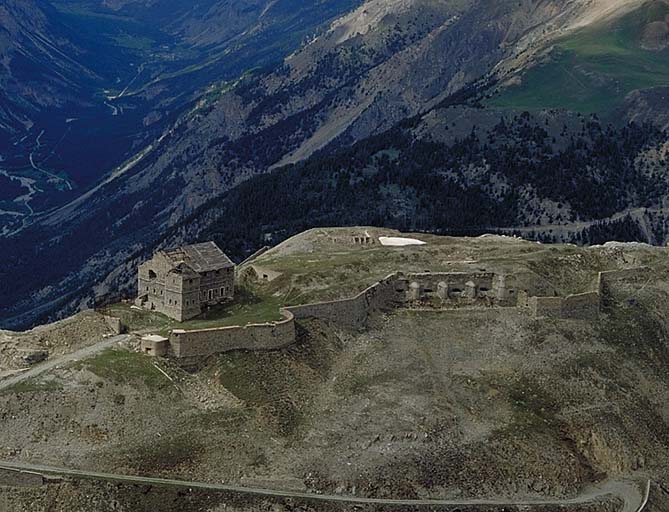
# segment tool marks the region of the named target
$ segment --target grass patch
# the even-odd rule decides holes
[[[114,37],[114,41],[117,46],[134,50],[142,50],[147,51],[153,48],[156,43],[152,38],[122,32]]]
[[[221,385],[247,404],[249,408],[255,411],[257,420],[279,434],[288,437],[295,436],[307,419],[312,396],[329,376],[332,365],[341,349],[341,342],[320,322],[312,321],[299,328],[297,343],[284,349],[267,352],[249,352],[239,351],[222,354],[209,371],[216,375]],[[218,413],[214,413],[211,421],[234,422],[236,418],[227,412],[219,419]]]
[[[84,368],[99,377],[117,384],[132,384],[141,382],[149,388],[156,390],[168,390],[173,389],[171,382],[154,366],[150,358],[138,353],[122,350],[116,350],[110,349],[93,358],[77,363],[80,368]]]
[[[170,327],[190,330],[241,325],[279,321],[283,319],[279,310],[282,305],[281,301],[278,297],[257,295],[249,288],[244,287],[236,290],[234,299],[231,303],[219,305],[211,308],[195,319],[179,323],[175,323]]]
[[[614,299],[614,303],[607,308],[607,317],[598,324],[598,338],[605,344],[614,348],[625,357],[644,362],[649,367],[660,377],[667,381],[669,380],[665,362],[669,359],[669,348],[666,343],[668,335],[666,325],[658,313],[652,311],[647,303],[650,299],[629,298],[633,289],[626,293],[622,293]],[[660,304],[666,304],[666,297],[658,297]]]
[[[183,322],[179,322],[155,311],[133,309],[129,304],[117,304],[109,307],[108,314],[120,318],[123,324],[127,326],[130,331],[147,330],[153,330],[165,336],[173,329],[196,330],[259,323],[275,322],[284,319],[279,310],[283,305],[281,298],[269,295],[260,295],[248,287],[237,287],[233,301],[210,308],[194,319]]]
[[[374,386],[378,386],[397,381],[399,376],[392,372],[383,372],[378,374],[357,374],[350,376],[347,380],[339,379],[335,387],[338,393],[344,396],[349,397],[365,394]]]
[[[285,352],[263,353],[232,352],[221,357],[219,363],[220,375],[219,380],[222,385],[249,406],[255,409],[261,422],[265,423],[282,435],[290,435],[296,432],[303,421],[300,387],[304,389],[301,380],[292,371]]]
[[[558,41],[546,62],[527,71],[522,78],[522,83],[505,89],[489,103],[494,107],[533,110],[549,108],[566,109],[586,113],[609,113],[621,106],[626,95],[633,90],[669,85],[669,49],[654,51],[644,49],[641,44],[641,35],[647,23],[656,20],[662,20],[669,12],[669,4],[653,0],[636,11],[610,24],[587,27]]]

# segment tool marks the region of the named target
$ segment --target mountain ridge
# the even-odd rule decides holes
[[[456,115],[478,118],[487,100],[495,95],[496,75],[507,73],[505,61],[514,74],[523,70],[513,68],[525,59],[532,64],[527,49],[541,53],[561,34],[558,20],[565,27],[584,13],[597,12],[604,2],[571,2],[566,7],[559,2],[522,2],[513,7],[486,0],[436,5],[430,2],[397,2],[401,8],[389,15],[382,4],[372,0],[330,25],[329,29],[270,71],[258,71],[204,97],[152,146],[115,178],[101,184],[95,192],[43,217],[10,239],[9,254],[21,261],[19,255],[34,243],[38,248],[50,239],[49,250],[54,257],[64,251],[67,244],[79,244],[77,254],[64,270],[50,269],[38,293],[62,302],[45,283],[59,282],[68,290],[75,281],[87,287],[105,281],[104,275],[123,265],[137,253],[160,242],[166,233],[215,198],[256,176],[322,152],[328,153],[376,135],[415,116],[429,119],[429,112],[443,103],[463,104],[468,108]],[[377,7],[367,14],[381,21],[362,34],[345,22],[365,11],[365,5]],[[423,129],[443,132],[453,120],[445,109],[446,117],[436,125],[422,124]],[[12,305],[14,311],[32,302],[36,288],[22,292],[21,305]],[[95,233],[83,245],[80,233]],[[489,109],[495,122],[504,115]],[[632,3],[622,2],[615,5],[625,9]],[[634,2],[634,6],[665,2]],[[29,318],[31,314],[23,312],[20,318]],[[583,130],[583,122],[572,129]],[[54,232],[62,224],[66,229]]]

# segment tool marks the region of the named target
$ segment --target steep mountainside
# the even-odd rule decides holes
[[[0,152],[4,152],[10,135],[33,126],[34,118],[42,109],[80,102],[83,90],[102,78],[83,62],[82,56],[83,50],[77,43],[77,39],[60,21],[55,11],[47,4],[26,0],[3,0],[0,4],[0,59],[2,66],[0,77],[0,126],[4,134],[0,139]]]
[[[201,99],[220,93],[250,70],[279,62],[326,22],[357,5],[357,0],[303,3],[292,0],[255,2],[206,0],[185,3],[168,0],[112,6],[93,0],[53,0],[36,4],[7,2],[4,9],[8,34],[4,42],[5,68],[0,77],[4,82],[1,104],[7,119],[17,118],[0,131],[0,180],[12,189],[0,199],[0,232],[11,232],[31,222],[35,215],[72,200],[122,162],[147,146]]]
[[[586,113],[597,112],[605,115],[618,114],[625,107],[624,102],[630,94],[651,99],[656,95],[642,92],[658,87],[667,87],[669,83],[669,3],[664,0],[639,2],[641,7],[618,18],[602,20],[559,37],[553,46],[529,69],[511,75],[502,86],[499,94],[491,100],[491,105],[527,109],[562,108]],[[634,108],[630,108],[627,115],[634,116]],[[663,105],[662,101],[656,101],[656,105]]]
[[[512,77],[524,77],[565,38],[578,38],[605,23],[627,23],[630,16],[660,12],[666,1],[544,1],[497,2],[490,0],[435,2],[424,0],[369,1],[337,21],[277,67],[248,73],[240,79],[216,84],[183,116],[151,144],[91,190],[60,209],[28,219],[6,242],[6,264],[0,271],[6,290],[0,308],[8,324],[29,322],[66,304],[72,306],[108,273],[164,238],[165,233],[195,214],[198,230],[180,229],[186,239],[217,230],[208,223],[226,224],[206,204],[254,176],[313,156],[316,162],[328,153],[385,132],[404,119],[419,116],[399,131],[401,174],[414,176],[411,187],[430,188],[430,195],[407,187],[407,180],[391,178],[381,196],[348,195],[345,209],[340,206],[327,214],[329,224],[360,220],[356,212],[369,210],[362,201],[385,199],[402,206],[390,216],[384,206],[363,215],[390,225],[444,230],[591,220],[627,207],[662,206],[664,157],[663,135],[649,128],[591,127],[585,122],[571,122],[569,114],[554,115],[551,122],[537,114],[515,127],[513,135],[490,144],[503,113],[493,103],[513,88],[497,89]],[[246,201],[248,209],[281,213],[277,225],[266,231],[257,226],[240,245],[240,253],[260,243],[257,231],[286,233],[315,221],[313,217],[300,217],[301,208],[286,216],[281,202]],[[336,180],[330,165],[305,164],[314,171],[310,189],[300,188],[293,173],[280,185],[289,204],[316,191],[327,191]],[[342,163],[353,180],[341,179],[343,196],[363,176],[361,191],[386,175],[367,171],[369,154],[360,159],[354,154]],[[596,132],[616,134],[612,142],[623,160],[602,159],[597,151],[609,150]],[[473,119],[481,119],[481,133],[476,139],[476,155],[461,140],[471,133]],[[169,75],[138,89],[134,96],[159,94]],[[586,205],[602,182],[608,194],[600,210]],[[245,188],[259,194],[276,182],[259,180]],[[510,121],[524,105],[508,102],[504,108]],[[445,182],[449,191],[422,208],[420,201],[442,190]],[[661,42],[641,50],[661,60]],[[158,3],[120,3],[115,8],[148,8]],[[639,41],[660,40],[661,30],[654,28]],[[634,182],[635,189],[616,195],[616,186]],[[515,159],[517,149],[528,153],[510,166],[500,158]],[[560,182],[561,173],[546,179],[551,171],[566,172],[570,179]],[[238,222],[240,209],[230,217],[230,225],[249,225]],[[585,175],[578,170],[584,158],[591,165]],[[270,12],[280,10],[280,2],[266,5]],[[459,144],[462,152],[449,155],[452,144]],[[450,211],[473,202],[455,217]],[[393,141],[380,148],[393,154]],[[542,122],[552,123],[550,130],[537,127]],[[651,154],[646,166],[636,160]],[[501,167],[487,174],[489,165]],[[432,162],[420,156],[433,154]],[[46,258],[54,264],[40,265]],[[412,148],[414,137],[421,144]],[[659,22],[653,13],[651,25]]]

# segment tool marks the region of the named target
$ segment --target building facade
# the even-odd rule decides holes
[[[235,266],[213,241],[169,250],[162,250],[154,254],[153,258],[138,267],[138,296],[136,304],[144,308],[157,311],[179,321],[183,321],[198,317],[206,307],[222,303],[234,298]]]

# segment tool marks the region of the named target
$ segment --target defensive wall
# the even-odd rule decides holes
[[[170,333],[168,355],[185,360],[200,360],[215,354],[236,350],[269,350],[278,349],[293,344],[296,340],[294,315],[290,312],[282,309],[283,320],[277,322],[195,330],[183,330],[175,329]]]
[[[541,283],[535,285],[523,279],[486,272],[419,273],[408,274],[396,273],[390,275],[351,298],[281,308],[284,319],[278,322],[186,331],[177,329],[171,332],[166,353],[184,363],[196,362],[215,354],[236,350],[275,350],[296,342],[296,320],[315,318],[329,321],[343,329],[364,330],[374,314],[429,301],[441,300],[442,305],[477,305],[528,308],[533,318],[545,318],[591,320],[599,316],[604,289],[611,283],[622,280],[647,279],[651,269],[643,268],[599,272],[593,291],[563,297],[533,295],[538,291],[556,293]]]
[[[397,284],[401,274],[392,274],[352,298],[287,307],[284,309],[293,314],[296,319],[317,318],[330,321],[344,328],[355,329],[362,329],[367,326],[368,318],[375,313],[392,309],[403,303],[406,292],[404,287]]]
[[[113,316],[103,315],[104,321],[107,326],[113,333],[117,335],[122,334],[126,331],[126,327],[122,322],[120,318],[114,317]]]
[[[588,320],[596,319],[600,313],[609,287],[613,286],[618,282],[638,282],[647,281],[651,276],[652,270],[648,267],[639,267],[634,268],[599,272],[593,291],[561,297],[555,296],[534,296],[529,298],[528,303],[532,316],[538,318],[577,319]]]
[[[601,305],[600,292],[594,291],[580,294],[576,294],[565,297],[529,297],[529,306],[531,314],[535,318],[575,319],[584,320],[590,320],[598,318]]]

